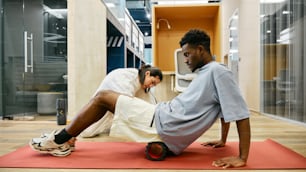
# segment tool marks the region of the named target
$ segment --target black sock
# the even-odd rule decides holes
[[[62,144],[66,142],[72,138],[72,136],[68,133],[67,132],[64,128],[63,130],[61,130],[57,135],[56,133],[54,142],[58,144]]]

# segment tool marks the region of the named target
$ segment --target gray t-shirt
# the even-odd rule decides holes
[[[249,117],[249,111],[245,102],[241,94],[238,86],[230,70],[224,66],[216,62],[211,62],[199,69],[197,77],[192,81],[187,89],[172,100],[171,101],[158,104],[155,113],[155,122],[157,131],[161,138],[173,153],[179,154],[213,125],[216,120],[221,116],[227,122],[241,120]]]

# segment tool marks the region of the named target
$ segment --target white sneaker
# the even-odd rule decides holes
[[[54,136],[56,133],[56,131],[51,132],[53,133],[47,134],[43,134],[41,137],[32,139],[29,144],[32,149],[41,153],[48,153],[54,156],[59,156],[61,157],[70,155],[71,151],[69,144],[67,142],[62,144],[56,144],[54,141]]]
[[[77,141],[76,137],[72,137],[69,141],[66,142],[69,144],[71,152],[74,152],[75,150],[75,142]],[[40,137],[40,138],[49,137],[50,134],[48,133],[43,133]]]

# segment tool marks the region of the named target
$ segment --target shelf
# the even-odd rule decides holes
[[[143,35],[137,25],[129,14],[127,9],[125,10],[124,27],[122,25],[114,15],[108,9],[107,16],[107,73],[108,73],[115,69],[120,68],[132,67],[139,68],[141,64],[145,63],[143,56],[143,51],[144,45],[140,45],[140,43],[144,44],[143,39]]]

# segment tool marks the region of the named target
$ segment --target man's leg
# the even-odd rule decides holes
[[[66,128],[67,133],[74,137],[78,136],[81,132],[92,124],[100,119],[104,116],[107,111],[114,112],[116,103],[118,98],[120,94],[117,93],[112,91],[100,91],[96,96],[92,98],[90,102],[84,107],[79,112],[76,117]]]
[[[54,131],[50,134],[46,134],[41,137],[37,138],[33,138],[30,142],[30,146],[35,150],[42,153],[47,153],[51,154],[55,156],[65,156],[69,155],[72,151],[67,141],[74,137],[78,136],[82,131],[95,122],[104,116],[107,111],[114,112],[116,104],[119,94],[112,91],[101,91],[93,98],[91,100],[87,105],[83,107],[77,115],[75,119],[64,129],[59,132]]]

